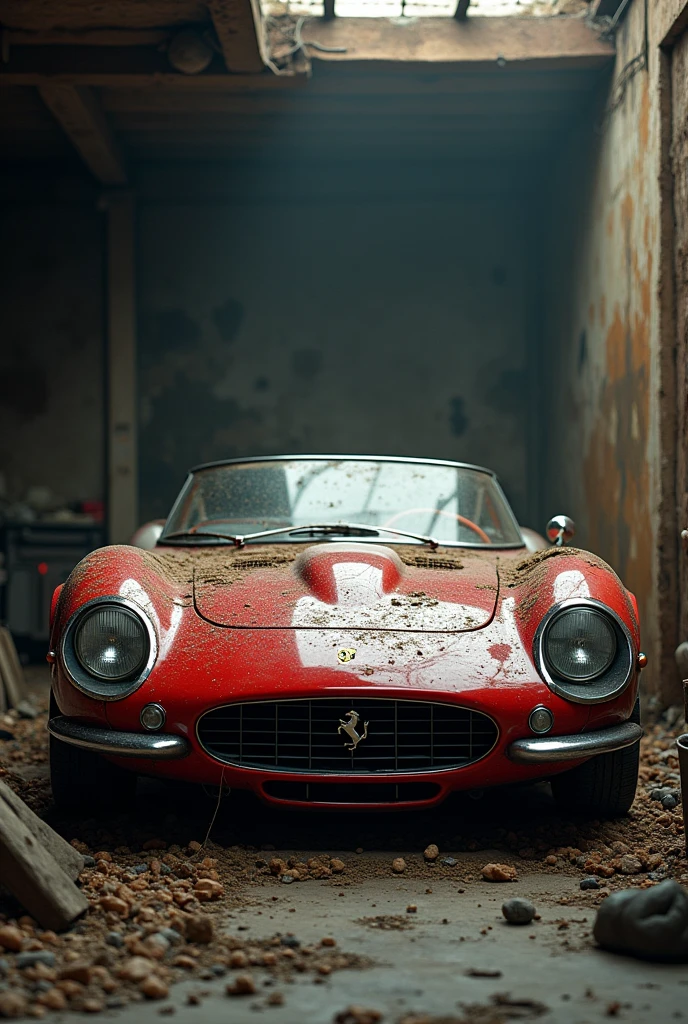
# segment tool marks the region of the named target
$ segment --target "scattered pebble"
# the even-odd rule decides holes
[[[406,869],[406,863],[404,859],[400,857],[396,857],[392,862],[392,872],[399,874],[404,873]]]
[[[24,936],[20,929],[11,925],[6,925],[0,928],[0,946],[8,951],[17,952],[21,950],[24,942]]]
[[[502,906],[502,913],[507,922],[511,924],[522,925],[531,923],[535,916],[536,912],[535,907],[531,901],[527,899],[519,897],[514,897],[504,902]]]
[[[140,990],[148,1000],[157,1000],[167,998],[169,991],[168,987],[162,979],[154,975],[149,975],[139,986]]]
[[[192,943],[208,944],[212,941],[214,934],[214,926],[212,918],[205,914],[195,914],[190,916],[186,923],[186,936],[188,941]]]
[[[590,876],[581,880],[580,885],[580,890],[596,890],[600,889],[600,886],[598,878],[594,876]]]
[[[499,863],[488,863],[482,868],[481,872],[483,879],[493,882],[506,882],[515,880],[517,876],[516,868],[510,865]]]
[[[15,964],[20,970],[40,963],[50,968],[55,967],[56,958],[54,953],[48,950],[39,950],[37,951],[23,952],[18,954],[15,960]]]
[[[251,975],[238,975],[234,980],[226,986],[226,994],[230,996],[242,996],[255,994],[256,990],[256,985]]]
[[[436,861],[439,856],[439,847],[435,844],[429,844],[424,851],[424,857],[426,861],[431,862]]]
[[[334,1024],[377,1024],[381,1021],[383,1016],[382,1012],[375,1009],[366,1008],[359,1006],[349,1006],[348,1008],[336,1014],[334,1018]]]

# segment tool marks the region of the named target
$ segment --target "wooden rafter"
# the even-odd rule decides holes
[[[88,167],[99,181],[108,185],[124,185],[127,181],[126,166],[118,145],[97,99],[93,92],[86,86],[53,83],[39,85],[39,92],[44,102],[54,115]]]
[[[495,66],[536,70],[601,67],[613,60],[614,48],[582,20],[569,18],[528,18],[498,17],[470,19],[470,31],[454,20],[428,17],[401,28],[386,19],[362,18],[339,18],[307,22],[303,32],[306,41],[311,38],[330,47],[330,52],[311,51],[312,62],[383,66],[429,66],[493,72]],[[263,75],[247,72],[230,74],[214,65],[199,75],[184,75],[172,70],[165,54],[150,46],[22,46],[12,47],[8,63],[0,65],[0,87],[68,85],[131,89],[153,87],[157,90],[186,92],[245,92],[282,91],[303,88],[307,81],[304,75]]]
[[[208,6],[227,67],[230,72],[245,73],[258,73],[265,69],[267,58],[267,48],[260,4],[260,0],[208,0]]]

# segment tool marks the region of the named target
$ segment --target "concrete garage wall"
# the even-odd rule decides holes
[[[676,533],[674,479],[675,407],[673,365],[674,352],[671,241],[671,183],[667,176],[666,95],[666,58],[659,46],[669,29],[677,2],[647,4],[647,67],[642,59],[646,48],[644,3],[634,0],[617,35],[616,74],[609,91],[600,97],[597,123],[582,127],[562,150],[552,178],[544,351],[547,365],[549,412],[545,462],[546,498],[552,510],[569,512],[578,521],[578,541],[609,561],[639,600],[643,645],[651,660],[643,679],[647,688],[667,702],[681,700],[673,653],[676,642]]]
[[[139,218],[140,388],[141,513],[144,518],[164,515],[190,464],[254,453],[373,452],[465,460],[492,466],[499,474],[519,516],[528,518],[528,415],[529,221],[526,203],[500,195],[466,196],[453,178],[449,195],[422,180],[410,194],[393,195],[399,168],[390,168],[391,194],[376,195],[374,182],[363,166],[314,196],[295,186],[289,198],[275,192],[285,175],[272,166],[262,185],[239,183],[234,198],[185,199],[183,187],[163,199],[153,171],[146,179]],[[351,185],[358,174],[361,191]]]
[[[0,248],[4,255],[4,269],[0,279],[0,308],[2,312],[0,343],[0,467],[11,500],[22,499],[30,486],[45,485],[68,502],[103,497],[104,478],[103,463],[104,403],[103,360],[103,226],[93,189],[62,182],[57,194],[43,182],[31,188],[6,181],[0,211]]]

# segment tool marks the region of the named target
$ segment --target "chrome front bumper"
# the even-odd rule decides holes
[[[63,715],[49,720],[48,729],[52,736],[64,742],[105,755],[163,760],[181,759],[192,750],[188,740],[178,735],[127,732],[91,726]],[[638,742],[643,734],[640,726],[630,721],[600,730],[570,735],[533,737],[516,741],[507,748],[507,755],[514,762],[526,764],[543,764],[581,759],[622,749]]]
[[[185,738],[177,735],[127,732],[86,725],[82,722],[63,716],[59,716],[48,721],[48,730],[52,736],[69,744],[101,754],[123,757],[145,758],[156,760],[170,760],[183,758],[191,752],[191,746]]]
[[[514,762],[526,764],[542,764],[582,759],[600,754],[613,752],[636,744],[642,736],[642,728],[634,722],[625,722],[604,729],[563,736],[540,736],[516,741],[507,748],[507,755]]]

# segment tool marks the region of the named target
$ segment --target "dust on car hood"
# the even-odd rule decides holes
[[[364,543],[323,543],[307,547],[266,545],[257,550],[217,553],[211,561],[201,561],[194,568],[194,604],[199,615],[217,625],[236,628],[260,628],[367,629],[421,632],[461,632],[479,629],[488,624],[493,617],[498,594],[498,580],[495,557],[491,553],[442,548],[435,553],[419,546],[389,547]]]

